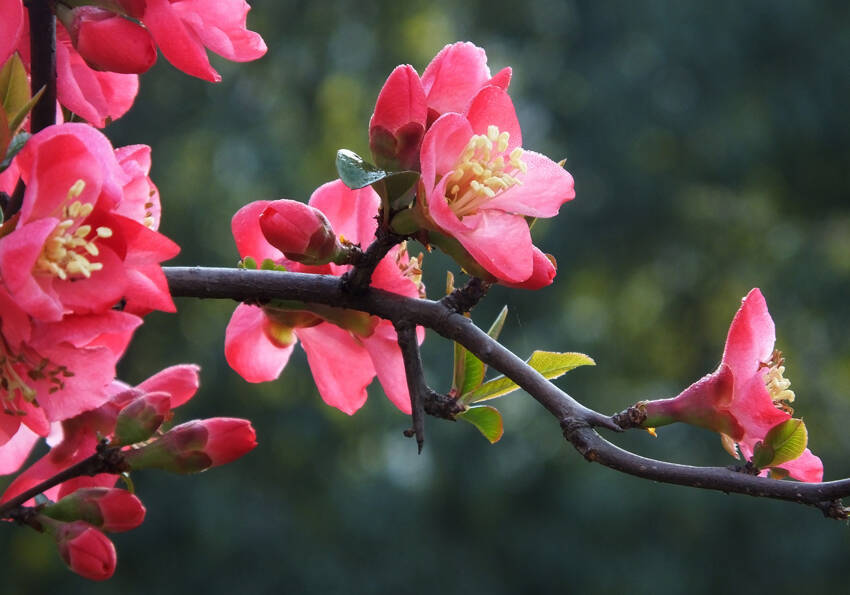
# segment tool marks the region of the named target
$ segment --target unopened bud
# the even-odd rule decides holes
[[[164,392],[151,392],[135,399],[123,408],[118,415],[112,444],[119,445],[128,445],[144,441],[151,437],[162,424],[162,423],[171,417],[171,398],[169,394]]]
[[[55,522],[45,523],[45,527],[53,536],[56,541],[60,556],[72,571],[88,579],[97,581],[106,580],[113,575],[117,563],[115,547],[112,543],[103,533],[84,521],[76,521],[69,523]]]
[[[57,15],[69,33],[73,45],[89,66],[96,70],[130,74],[139,74],[145,72],[155,63],[157,55],[153,39],[146,29],[134,22],[110,11],[91,6],[85,6],[69,9],[62,4],[57,4]]]
[[[256,433],[248,420],[229,418],[212,418],[203,420],[194,420],[174,427],[157,440],[141,448],[125,452],[125,458],[131,469],[158,468],[178,473],[192,473],[199,472],[211,467],[226,464],[244,455],[256,446]]]
[[[310,265],[318,265],[330,263],[344,250],[338,240],[330,223],[321,211],[298,201],[283,199],[270,203],[260,216],[259,221],[262,232],[268,242],[283,253],[290,260]]]
[[[41,513],[55,520],[66,521],[84,521],[107,532],[122,532],[136,528],[143,522],[146,510],[140,500],[133,494],[124,489],[101,487],[79,489],[55,503],[44,508]]]

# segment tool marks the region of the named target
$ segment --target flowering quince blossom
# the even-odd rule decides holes
[[[787,403],[794,400],[789,381],[783,376],[785,368],[780,354],[774,350],[775,328],[763,296],[758,289],[753,289],[744,299],[731,324],[720,366],[716,371],[693,384],[675,398],[644,402],[638,405],[647,415],[644,426],[652,427],[679,421],[707,428],[722,433],[725,442],[734,442],[747,459],[751,458],[757,443],[761,441],[772,428],[790,419]],[[823,467],[820,459],[806,449],[799,457],[778,466],[796,479],[809,482],[822,481]]]
[[[464,113],[447,113],[439,117],[425,134],[421,149],[421,168],[420,197],[417,204],[431,228],[455,239],[479,266],[501,282],[518,287],[537,288],[549,284],[554,276],[554,264],[533,245],[526,217],[551,217],[557,214],[561,205],[575,197],[573,177],[558,164],[543,155],[522,149],[521,131],[512,102],[505,91],[495,86],[487,86],[477,93]]]
[[[106,387],[115,375],[115,365],[125,349],[135,328],[141,323],[141,319],[131,314],[112,310],[99,314],[69,315],[56,322],[32,321],[15,303],[4,290],[0,287],[0,318],[3,322],[0,337],[0,444],[0,470],[5,473],[16,471],[39,436],[48,436],[51,422],[64,420],[101,405],[108,397]]]
[[[418,169],[419,149],[424,132],[441,114],[448,112],[463,112],[477,92],[485,86],[492,85],[507,91],[511,76],[511,68],[504,68],[491,78],[485,51],[469,42],[458,42],[444,47],[427,66],[421,78],[411,65],[402,65],[395,68],[380,91],[370,123],[370,148],[381,166],[403,169]]]
[[[114,379],[108,386],[108,400],[98,408],[81,413],[54,426],[54,431],[49,439],[51,450],[16,477],[3,494],[0,503],[5,502],[69,467],[87,458],[95,452],[99,437],[113,438],[122,412],[138,401],[149,401],[154,397],[158,399],[167,399],[167,409],[173,409],[187,402],[196,392],[199,386],[199,369],[197,365],[183,364],[167,368],[134,387]],[[118,476],[104,473],[92,477],[84,476],[74,478],[45,491],[45,495],[52,500],[58,500],[82,488],[114,486]],[[5,448],[0,446],[0,465],[4,460]]]
[[[64,124],[49,127],[33,136],[15,160],[26,188],[23,205],[13,230],[0,239],[0,276],[10,295],[21,308],[36,320],[57,322],[69,313],[88,314],[105,312],[122,299],[126,300],[125,311],[142,314],[154,310],[175,311],[159,262],[176,256],[180,247],[154,230],[158,217],[158,196],[147,175],[149,156],[143,148],[131,147],[116,154],[103,134],[84,124]]]
[[[137,19],[146,27],[167,60],[177,68],[193,76],[212,82],[219,82],[221,78],[217,71],[210,65],[205,48],[231,61],[244,62],[258,59],[266,53],[267,48],[261,36],[254,32],[247,30],[246,21],[250,6],[243,0],[116,0],[130,17]]]
[[[248,382],[264,382],[277,378],[287,362],[297,340],[301,341],[320,394],[326,403],[352,415],[363,405],[367,397],[366,388],[376,374],[390,400],[403,412],[410,413],[411,407],[402,358],[395,331],[391,322],[349,310],[305,305],[305,310],[287,310],[241,304],[236,309],[227,327],[225,341],[225,355],[230,366]],[[322,212],[339,236],[353,243],[367,244],[373,240],[377,226],[375,217],[381,200],[370,187],[352,191],[338,180],[323,185],[313,193],[308,205]],[[330,264],[311,266],[290,261],[264,237],[260,222],[260,215],[281,201],[257,201],[242,208],[233,218],[232,229],[240,255],[261,261],[269,258],[292,271],[335,275],[340,276],[351,266]],[[419,297],[421,291],[419,259],[409,257],[404,246],[396,246],[379,263],[372,277],[372,286],[409,297]]]

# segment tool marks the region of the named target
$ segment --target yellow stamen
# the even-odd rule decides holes
[[[489,125],[486,135],[473,135],[462,152],[456,165],[449,177],[447,199],[452,210],[459,218],[476,213],[481,206],[501,192],[523,182],[516,176],[527,173],[527,164],[522,160],[523,150],[517,146],[508,153],[510,134],[506,131],[500,131],[496,125]]]

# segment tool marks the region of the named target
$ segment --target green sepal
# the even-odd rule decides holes
[[[765,435],[764,439],[756,444],[751,462],[758,468],[774,467],[795,459],[802,455],[807,445],[808,437],[805,425],[801,419],[791,418],[775,426]]]
[[[13,159],[23,148],[27,141],[31,138],[31,134],[27,132],[20,132],[12,138],[8,145],[4,159],[0,163],[0,172],[5,171],[10,165]]]
[[[238,268],[254,270],[258,269],[258,265],[255,259],[250,256],[248,256],[238,262]]]
[[[495,443],[502,437],[504,429],[502,417],[499,411],[491,406],[480,406],[476,407],[472,407],[463,412],[456,415],[456,419],[461,419],[475,426],[491,443]]]
[[[273,259],[267,258],[262,261],[259,266],[260,270],[269,270],[283,272],[287,270],[285,266],[275,263]]]
[[[594,360],[585,354],[573,352],[561,353],[557,352],[535,351],[527,361],[528,365],[532,367],[547,379],[554,379],[577,367],[585,365],[595,365]],[[470,393],[460,399],[465,403],[472,403],[491,399],[503,396],[519,389],[518,385],[508,377],[500,376],[483,384]]]

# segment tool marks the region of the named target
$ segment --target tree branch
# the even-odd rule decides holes
[[[53,0],[31,0],[26,5],[29,13],[30,31],[31,75],[31,94],[35,95],[40,89],[44,88],[43,94],[32,110],[31,117],[31,132],[34,133],[55,123],[57,94],[56,89],[56,21],[52,10]]]
[[[468,319],[439,302],[410,298],[371,288],[358,295],[345,291],[340,277],[271,271],[192,267],[163,267],[174,297],[212,298],[259,302],[274,299],[293,299],[364,311],[396,323],[421,325],[463,345],[483,362],[513,380],[559,420],[565,437],[587,460],[600,463],[617,471],[660,482],[790,501],[817,507],[832,518],[847,518],[848,512],[838,500],[850,495],[850,479],[819,483],[803,483],[752,476],[725,468],[687,466],[649,459],[621,449],[605,440],[594,431],[594,426],[616,431],[623,430],[613,419],[584,406],[559,389],[519,358],[479,329]]]
[[[119,474],[129,470],[121,453],[120,447],[109,447],[105,440],[98,444],[96,452],[87,458],[64,470],[4,503],[0,507],[0,519],[14,516],[14,511],[24,503],[47,490],[73,478],[81,476],[92,476],[102,473]]]

